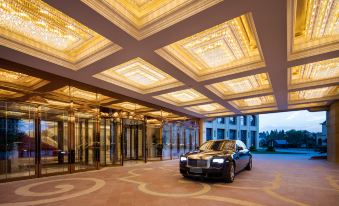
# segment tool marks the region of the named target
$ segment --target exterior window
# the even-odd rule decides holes
[[[236,117],[230,117],[229,119],[229,123],[233,125],[236,125]]]
[[[213,139],[212,134],[212,128],[206,128],[206,141],[212,140]]]
[[[217,123],[220,124],[225,124],[225,118],[217,118]]]
[[[254,115],[250,115],[249,118],[250,126],[256,126],[256,116]]]
[[[231,129],[230,132],[230,139],[235,140],[237,139],[236,134],[237,134],[236,130]]]
[[[251,131],[251,146],[256,146],[256,131]]]
[[[240,132],[241,137],[242,138],[240,138],[243,143],[246,144],[247,144],[247,131],[245,130],[241,130],[241,134]]]
[[[217,139],[225,139],[225,130],[223,129],[217,129]]]
[[[246,126],[247,124],[247,117],[245,116],[240,116],[240,125]]]

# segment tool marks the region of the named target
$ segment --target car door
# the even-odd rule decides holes
[[[241,141],[237,140],[237,151],[239,158],[238,171],[242,170],[242,168],[243,170],[245,166],[246,168],[247,162],[246,147]]]
[[[243,148],[242,154],[242,158],[241,158],[243,162],[242,163],[244,168],[248,165],[250,157],[250,153],[245,144],[241,141],[240,142]]]
[[[237,139],[236,144],[236,150],[233,158],[234,158],[236,165],[236,172],[240,171],[240,169],[241,171],[243,167],[242,156],[242,150],[240,150],[241,147]]]

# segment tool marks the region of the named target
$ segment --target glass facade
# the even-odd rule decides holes
[[[94,108],[75,109],[51,107],[38,104],[0,101],[0,182],[19,179],[69,173],[92,169],[98,169],[104,166],[123,165],[124,161],[141,161],[171,159],[178,158],[180,154],[193,150],[199,143],[199,131],[194,121],[179,121],[156,124],[149,123],[143,118],[132,118],[128,116],[114,117],[113,110],[108,110],[100,107],[100,110]]]

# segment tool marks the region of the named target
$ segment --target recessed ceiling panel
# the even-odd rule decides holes
[[[268,75],[268,73],[260,73],[262,74],[258,74],[244,77],[230,80],[209,85],[206,87],[208,88],[219,96],[224,99],[227,99],[232,97],[247,96],[245,95],[259,94],[265,92],[272,92],[272,88]]]
[[[230,111],[221,105],[217,103],[209,103],[207,104],[203,104],[195,106],[187,107],[184,108],[187,109],[191,111],[196,112],[196,113],[205,115],[209,114],[225,112],[226,112]]]
[[[126,32],[137,39],[140,40],[151,35],[199,12],[212,6],[222,1],[222,0],[169,0],[105,0],[101,1],[93,0],[81,0],[86,4]]]
[[[182,85],[182,83],[178,81],[169,75],[147,62],[140,58],[136,58],[127,62],[112,68],[104,71],[93,76],[97,78],[132,90],[141,93],[147,93],[157,91],[174,87]]]
[[[339,5],[339,0],[289,0],[289,21],[288,25],[289,41],[288,48],[289,46],[289,60],[310,56],[331,51],[339,50],[339,31],[338,27],[339,21],[338,15]]]
[[[24,94],[8,90],[2,89],[0,89],[0,99],[14,98],[23,96]]]
[[[298,104],[290,105],[289,104],[288,109],[303,109],[307,108],[318,107],[326,106],[330,103],[326,102],[317,102],[313,103],[306,103]]]
[[[339,58],[335,58],[333,59],[325,60],[313,63],[306,64],[289,68],[289,87],[290,89],[298,87],[309,86],[320,85],[326,83],[332,83],[339,82]]]
[[[221,112],[221,113],[207,114],[205,115],[208,117],[222,117],[234,115],[236,113],[230,112]]]
[[[139,112],[140,111],[144,111],[151,110],[151,108],[138,104],[130,102],[120,102],[122,103],[118,103],[110,105],[109,107],[111,107],[115,109],[118,109],[131,111],[135,111]]]
[[[52,92],[52,94],[64,96],[64,99],[80,101],[87,101],[93,104],[100,103],[106,103],[114,100],[116,100],[112,98],[104,95],[88,91],[76,88],[77,87],[70,87],[66,86]]]
[[[324,87],[313,89],[301,90],[297,91],[289,92],[289,103],[297,103],[308,102],[317,101],[334,99],[338,99],[339,97],[339,86],[332,86],[328,87]]]
[[[265,95],[267,96],[262,96],[250,98],[248,98],[236,100],[231,101],[230,103],[240,110],[244,110],[256,108],[269,107],[275,106],[275,99],[273,95]]]
[[[178,116],[172,113],[171,113],[164,111],[151,111],[153,112],[148,112],[147,115],[154,117],[161,118],[165,118],[178,117]]]
[[[254,109],[243,110],[242,113],[247,114],[252,114],[261,113],[274,112],[278,111],[278,108],[276,107],[270,107],[266,108],[262,108]]]
[[[182,90],[168,93],[156,96],[154,97],[168,103],[178,106],[182,106],[192,104],[197,104],[209,101],[209,99],[205,96],[193,89],[184,89],[186,90]]]
[[[48,83],[48,81],[21,73],[7,70],[5,69],[0,68],[0,82],[2,86],[7,86],[18,89],[30,90],[34,90]]]
[[[51,62],[75,70],[83,67],[119,50],[120,47],[83,25],[40,0],[31,1],[29,0],[14,0],[10,1],[1,1],[0,8],[0,45],[2,45]]]
[[[156,51],[161,56],[191,76],[198,81],[215,78],[216,77],[240,72],[255,69],[264,66],[264,63],[251,14],[246,14],[223,23],[184,39],[164,47]]]

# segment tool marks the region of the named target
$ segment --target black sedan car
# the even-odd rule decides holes
[[[185,177],[192,176],[196,176],[208,178],[221,178],[230,183],[234,181],[235,173],[236,173],[244,169],[251,170],[252,166],[252,155],[246,147],[246,146],[242,141],[238,140],[210,140],[201,145],[197,150],[190,152],[180,156],[180,173]]]

